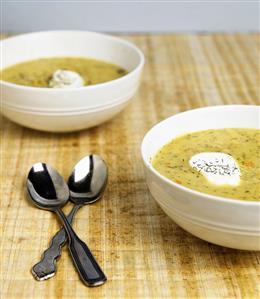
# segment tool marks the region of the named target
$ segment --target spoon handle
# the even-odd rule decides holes
[[[91,252],[85,243],[78,237],[65,216],[61,209],[56,209],[55,211],[59,216],[67,233],[69,241],[68,245],[74,264],[78,271],[83,282],[88,286],[97,286],[103,284],[107,279]]]
[[[61,250],[62,246],[64,246],[67,240],[67,235],[64,228],[61,228],[55,235],[52,239],[51,242],[50,247],[44,251],[41,261],[34,265],[32,269],[32,273],[35,278],[35,279],[40,281],[48,279],[55,275],[57,269],[56,264],[57,260],[60,258],[61,254]],[[68,222],[71,224],[76,213],[80,206],[81,205],[74,205],[74,206],[70,212],[67,217]]]

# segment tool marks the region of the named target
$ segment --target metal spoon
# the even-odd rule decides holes
[[[98,200],[102,195],[105,189],[107,181],[108,173],[107,167],[103,159],[97,155],[89,155],[80,160],[74,167],[68,181],[70,192],[70,200],[74,202],[75,204],[73,208],[67,216],[68,222],[72,223],[74,216],[79,208],[86,204],[92,203]],[[44,251],[41,261],[34,265],[32,269],[32,273],[37,280],[43,280],[48,279],[55,275],[57,270],[56,263],[61,255],[61,249],[65,244],[67,240],[67,235],[63,227],[60,231],[55,234],[51,241],[50,247]]]
[[[59,173],[45,163],[35,163],[28,174],[27,183],[27,188],[32,201],[38,208],[49,210],[56,212],[62,222],[68,236],[69,242],[69,248],[74,264],[78,271],[83,282],[89,286],[95,286],[103,284],[106,280],[106,277],[85,243],[79,239],[61,209],[67,202],[69,199],[69,189],[66,183]]]
[[[75,166],[68,180],[68,184],[70,191],[70,200],[74,202],[75,204],[71,211],[67,216],[68,222],[72,223],[75,214],[79,208],[86,204],[94,203],[96,201],[101,198],[106,187],[108,172],[107,166],[101,157],[97,155],[89,155],[80,160]],[[32,273],[37,280],[45,280],[54,276],[57,270],[56,263],[61,255],[61,249],[65,244],[67,240],[67,235],[63,227],[60,231],[55,234],[51,241],[50,247],[44,251],[41,261],[34,265],[32,269]]]
[[[89,155],[80,160],[74,167],[68,181],[70,192],[70,200],[75,203],[75,205],[67,216],[68,221],[71,225],[74,216],[80,207],[86,204],[89,204],[95,202],[100,199],[105,189],[107,181],[108,173],[107,167],[103,159],[97,155]],[[61,255],[61,249],[65,244],[67,240],[67,235],[63,227],[55,235],[51,241],[50,247],[44,251],[41,261],[33,266],[32,271],[33,276],[38,280],[43,280],[48,279],[55,275],[57,270],[56,263]]]

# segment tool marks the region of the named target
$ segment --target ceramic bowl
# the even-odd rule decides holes
[[[21,35],[5,39],[1,42],[2,54],[2,68],[21,62],[40,58],[69,56],[86,57],[108,61],[120,65],[128,71],[128,74],[118,79],[99,84],[69,89],[56,89],[32,87],[19,85],[3,81],[0,81],[0,86],[2,90],[2,110],[3,114],[12,120],[22,125],[41,130],[50,131],[69,131],[87,128],[109,119],[124,108],[129,100],[133,97],[139,85],[144,62],[144,57],[142,53],[136,46],[129,42],[119,38],[103,34],[83,31],[48,31],[44,32],[38,32]],[[76,119],[74,116],[72,125],[69,124],[72,115],[81,115]],[[87,117],[91,114],[97,121],[93,121]],[[50,125],[50,118],[54,118],[55,114],[57,117],[56,121],[52,120]],[[102,111],[101,115],[98,113]]]
[[[246,250],[260,250],[260,202],[252,201],[246,201],[215,196],[203,193],[187,188],[172,181],[163,176],[152,167],[151,159],[161,147],[179,135],[192,132],[210,129],[229,128],[259,128],[260,107],[256,106],[236,105],[228,105],[226,106],[216,106],[203,108],[192,110],[170,117],[154,126],[144,137],[141,148],[142,156],[145,167],[146,178],[149,189],[153,197],[169,217],[185,230],[198,237],[209,242],[227,247]]]
[[[112,118],[125,108],[129,101],[129,100],[123,101],[95,109],[89,109],[77,111],[69,112],[58,113],[54,112],[42,112],[25,110],[5,109],[4,112],[5,116],[17,123],[29,128],[50,132],[71,132],[93,127],[105,122]]]

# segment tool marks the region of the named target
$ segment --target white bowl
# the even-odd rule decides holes
[[[186,133],[209,129],[228,128],[259,128],[260,107],[256,106],[234,105],[228,106],[216,106],[191,110],[171,117],[161,122],[152,128],[144,137],[141,150],[144,163],[147,183],[150,191],[152,195],[168,216],[184,229],[196,236],[209,242],[232,248],[248,250],[260,250],[260,202],[232,199],[215,196],[195,191],[180,185],[168,179],[155,170],[151,164],[151,159],[161,147],[177,136]]]
[[[79,88],[67,89],[56,89],[32,87],[19,85],[4,81],[0,81],[0,87],[2,90],[2,102],[3,114],[12,120],[28,127],[28,122],[27,118],[28,114],[35,118],[35,116],[40,114],[43,118],[35,126],[32,122],[29,127],[47,131],[69,131],[69,124],[62,129],[66,115],[71,113],[83,115],[85,112],[102,111],[105,115],[105,107],[110,111],[111,105],[123,108],[127,102],[134,94],[139,86],[141,74],[144,63],[144,57],[141,51],[135,46],[129,42],[115,37],[98,33],[82,31],[47,31],[21,35],[9,38],[1,41],[2,57],[1,69],[15,64],[29,60],[41,58],[65,56],[88,57],[108,61],[120,65],[128,71],[128,74],[118,79],[99,84]],[[78,120],[74,119],[74,124],[70,127],[88,128],[93,122],[81,116]],[[47,115],[48,113],[60,115],[51,127],[47,117],[45,122],[43,115]],[[114,116],[114,112],[105,116],[106,120]],[[96,115],[100,122],[95,122],[95,125],[100,124],[103,118]],[[19,113],[19,119],[15,118]],[[117,108],[117,113],[121,110]]]
[[[109,105],[96,109],[91,109],[69,112],[58,113],[54,112],[40,112],[11,109],[3,109],[3,114],[11,120],[26,127],[43,131],[54,132],[67,132],[76,131],[84,129],[93,127],[105,122],[112,118],[117,114],[124,109],[124,107],[128,104],[129,100],[125,100],[120,102]]]

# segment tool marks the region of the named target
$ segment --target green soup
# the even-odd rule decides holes
[[[101,83],[119,78],[127,74],[127,71],[121,67],[117,65],[103,61],[79,57],[61,57],[57,58],[44,58],[36,60],[28,61],[22,63],[16,64],[2,70],[1,73],[1,79],[5,81],[21,85],[36,87],[49,87],[49,80],[54,72],[59,69],[72,71],[76,72],[84,79],[85,85],[91,85]]]
[[[214,129],[196,132],[180,136],[161,148],[152,159],[152,165],[159,173],[171,180],[186,187],[202,192],[219,196],[244,200],[260,201],[259,187],[260,185],[260,130],[254,129],[243,129],[229,128],[227,129]],[[216,185],[209,182],[206,177],[196,170],[191,167],[189,163],[190,159],[195,155],[204,152],[218,152],[231,155],[239,166],[240,172],[240,181],[237,186],[225,185]]]

